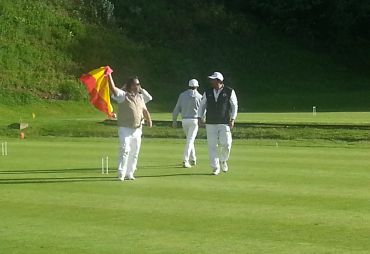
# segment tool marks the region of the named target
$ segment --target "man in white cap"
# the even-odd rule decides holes
[[[231,129],[234,127],[234,123],[237,115],[238,107],[238,101],[234,90],[223,83],[224,79],[223,75],[219,72],[215,72],[208,77],[212,85],[212,88],[206,90],[202,98],[198,113],[198,117],[200,124],[206,117],[206,128],[209,154],[210,164],[213,170],[213,175],[218,175],[221,169],[225,174],[228,170],[227,160],[228,161],[231,149],[232,141]]]
[[[191,79],[188,84],[189,88],[185,91],[181,93],[179,97],[176,105],[173,111],[173,127],[176,128],[177,126],[177,118],[180,112],[181,113],[182,119],[182,126],[186,136],[187,141],[185,146],[183,158],[183,168],[189,168],[193,165],[196,165],[196,158],[194,142],[198,131],[198,111],[200,103],[202,98],[201,94],[197,90],[199,84],[196,79]]]

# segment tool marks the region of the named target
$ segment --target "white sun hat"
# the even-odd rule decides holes
[[[224,79],[223,75],[219,72],[215,72],[211,75],[207,77],[210,79],[217,79],[221,81],[225,80]]]
[[[199,84],[197,80],[195,79],[191,79],[188,84],[189,87],[199,87]]]

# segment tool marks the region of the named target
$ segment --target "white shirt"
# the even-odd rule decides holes
[[[230,98],[231,111],[230,118],[235,120],[237,116],[238,108],[238,103],[235,91],[233,89]],[[198,116],[202,118],[205,118],[206,112],[206,108],[207,100],[206,93],[204,93],[202,98],[198,112]],[[216,101],[217,102],[219,95],[223,89],[222,87],[221,89],[217,90],[218,89],[213,89],[214,96]]]
[[[112,95],[111,97],[118,103],[123,103],[125,100],[126,96],[126,92],[118,88],[117,89],[117,96]],[[141,95],[144,101],[144,103],[147,103],[152,100],[152,96],[144,89],[141,89]]]
[[[118,88],[116,90],[117,94],[115,97],[114,93],[111,97],[113,99],[118,103],[123,103],[125,101],[126,97],[126,92]]]
[[[223,89],[222,87],[221,89],[217,90],[218,89],[213,89],[214,97],[215,97],[215,101],[217,102],[219,95]]]
[[[148,92],[148,91],[142,88],[141,89],[141,94],[145,103],[147,103],[153,99],[153,98]]]

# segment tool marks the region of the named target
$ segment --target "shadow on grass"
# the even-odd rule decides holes
[[[172,127],[172,121],[168,121],[152,120],[153,126],[162,127]],[[117,120],[113,119],[106,119],[97,123],[100,123],[98,124],[113,126],[117,126]],[[179,121],[179,127],[181,127],[181,121]]]
[[[293,128],[291,127],[300,128],[307,128],[330,129],[351,129],[370,130],[370,124],[341,124],[313,123],[308,122],[308,123],[273,123],[265,122],[267,123],[255,122],[247,122],[249,123],[241,122],[235,123],[235,127],[240,128]],[[153,120],[153,126],[158,127],[172,127],[172,121],[168,120]],[[116,120],[108,119],[98,123],[105,125],[116,125]],[[178,128],[182,128],[182,122],[178,120]]]
[[[111,176],[106,175],[102,176],[85,176],[63,177],[38,177],[16,178],[6,178],[0,179],[0,185],[9,184],[35,184],[58,183],[71,183],[94,182],[109,182],[118,181],[115,171]],[[96,171],[99,169],[69,169],[67,170],[33,170],[25,171],[27,170],[17,171],[0,171],[0,174],[25,174],[42,173],[46,174],[55,173],[66,173],[86,171]],[[212,174],[198,173],[194,173],[190,172],[188,173],[177,173],[169,174],[147,175],[140,175],[136,177],[137,179],[146,178],[156,178],[175,177],[198,176],[209,176]]]
[[[18,174],[52,174],[73,173],[79,173],[88,171],[95,172],[100,172],[100,168],[78,168],[76,169],[51,169],[39,170],[35,169],[23,170],[0,170],[0,175],[5,174],[5,175]],[[182,166],[180,165],[159,165],[155,166],[140,166],[140,169],[155,169],[174,168],[182,168]],[[116,172],[116,169],[110,169],[112,168],[108,169],[112,172]]]
[[[168,177],[185,176],[209,176],[213,174],[209,173],[179,173],[177,174],[169,174],[153,175],[148,175],[138,176],[135,178],[155,178]]]
[[[110,181],[114,181],[117,179],[114,177],[56,177],[52,178],[48,177],[50,178],[22,178],[4,179],[0,179],[0,185],[7,184],[34,184],[55,183],[64,183],[83,182],[93,182]]]
[[[78,173],[88,171],[94,171],[99,172],[97,171],[101,169],[95,168],[97,169],[87,168],[81,168],[77,169],[55,169],[37,170],[31,170],[33,169],[27,170],[10,170],[0,171],[0,175],[5,174],[7,175],[12,174],[41,174],[66,173]]]

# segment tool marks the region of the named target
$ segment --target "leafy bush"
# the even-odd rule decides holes
[[[197,45],[205,41],[211,41],[216,37],[226,37],[230,35],[235,27],[238,29],[246,24],[240,21],[238,17],[228,13],[224,6],[220,4],[216,4],[211,1],[204,1],[184,0],[180,1],[160,0],[150,3],[144,0],[128,0],[126,1],[112,0],[115,6],[115,13],[116,21],[120,27],[129,37],[149,45],[173,46],[175,44],[181,47],[187,47]]]
[[[80,100],[86,98],[87,94],[86,90],[85,89],[82,85],[75,81],[69,80],[67,80],[59,85],[58,90],[59,94],[60,92],[61,99],[66,100],[76,100],[74,101]]]
[[[26,90],[18,90],[18,91],[7,88],[1,88],[0,86],[0,103],[6,105],[24,105],[34,103],[40,101],[38,97]]]
[[[114,18],[114,5],[108,0],[79,0],[79,10],[83,15],[84,17],[89,19],[90,21],[95,22],[107,24],[113,22]]]
[[[366,0],[278,0],[229,0],[224,3],[231,8],[241,10],[247,13],[254,13],[262,19],[290,34],[297,34],[306,38],[324,40],[331,42],[346,43],[363,39],[370,40],[370,33],[368,28],[370,23],[370,2]]]

